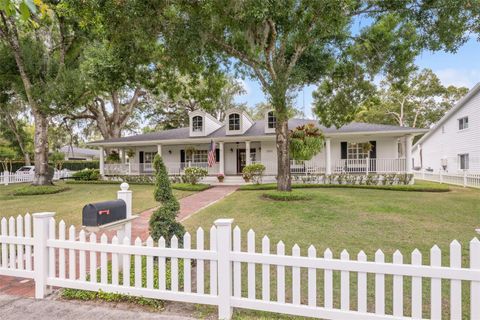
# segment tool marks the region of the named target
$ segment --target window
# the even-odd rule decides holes
[[[459,154],[459,159],[460,169],[463,170],[468,170],[469,168],[469,154]]]
[[[267,121],[268,127],[269,129],[273,129],[276,128],[276,118],[274,114],[274,111],[271,111],[267,113]]]
[[[144,152],[144,163],[153,163],[153,160],[155,156],[158,153],[156,152]]]
[[[208,150],[196,150],[194,151],[186,154],[186,162],[200,163],[204,163],[208,162]]]
[[[240,130],[240,115],[236,113],[229,115],[229,130],[235,131],[236,130]]]
[[[347,148],[347,159],[366,159],[369,155],[369,151],[370,147],[368,142],[364,142],[366,143],[348,143]]]
[[[203,118],[200,116],[194,116],[192,120],[192,128],[193,132],[202,132],[203,130]]]
[[[468,117],[464,117],[459,119],[458,118],[459,126],[459,130],[463,130],[468,128]]]

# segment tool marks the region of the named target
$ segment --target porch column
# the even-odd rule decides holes
[[[325,159],[326,173],[327,175],[331,174],[331,140],[330,138],[326,138],[325,141]]]
[[[99,148],[100,153],[99,164],[100,175],[103,176],[104,176],[104,148],[102,147]]]
[[[158,153],[161,157],[162,155],[162,146],[163,145],[159,144],[157,146],[157,155]]]
[[[246,141],[245,143],[246,157],[246,165],[250,165],[251,164],[250,149],[250,141]]]
[[[121,163],[124,164],[126,163],[126,152],[125,148],[121,148],[120,151],[120,155]]]
[[[412,149],[413,135],[408,135],[407,137],[406,135],[405,141],[406,149],[405,147],[406,155],[406,169],[407,173],[411,173],[412,171]]]
[[[219,142],[219,173],[225,174],[224,155],[224,142]]]

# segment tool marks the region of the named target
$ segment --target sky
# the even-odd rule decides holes
[[[429,68],[435,72],[444,85],[464,86],[470,89],[477,83],[480,82],[480,43],[475,39],[471,39],[460,48],[456,53],[436,52],[430,52],[426,51],[415,60],[420,69]],[[258,103],[267,101],[263,93],[260,86],[256,81],[248,79],[240,80],[243,84],[246,91],[245,95],[236,97],[236,101],[240,103],[246,102],[248,106],[253,107]],[[312,85],[304,88],[297,96],[295,102],[295,107],[305,113],[308,118],[313,118],[311,110],[311,106],[313,101],[312,94],[316,87]]]

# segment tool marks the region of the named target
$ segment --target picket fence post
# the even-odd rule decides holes
[[[230,300],[232,293],[232,264],[230,259],[230,255],[232,248],[232,231],[231,227],[234,219],[219,219],[214,222],[217,229],[217,254],[218,260],[217,264],[218,278],[218,311],[219,319],[228,320],[232,318],[232,309]]]
[[[467,173],[468,172],[464,171],[463,180],[463,187],[467,187]]]
[[[4,171],[3,174],[4,180],[4,184],[7,185],[9,184],[9,180],[10,174],[8,171]]]
[[[45,212],[41,213],[33,213],[34,245],[34,269],[35,291],[35,299],[43,299],[47,292],[47,287],[46,282],[48,275],[48,267],[49,261],[48,254],[47,241],[49,237],[49,224],[51,219],[56,214],[53,212]]]

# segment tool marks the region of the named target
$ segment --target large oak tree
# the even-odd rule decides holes
[[[306,1],[298,0],[270,1],[228,1],[210,0],[177,2],[168,6],[159,22],[163,25],[162,36],[167,49],[178,54],[195,52],[203,56],[234,67],[235,71],[259,81],[276,113],[276,138],[278,161],[278,190],[291,190],[290,161],[288,135],[288,122],[291,106],[291,99],[297,89],[305,85],[317,83],[324,79],[329,79],[326,90],[335,93],[340,89],[335,84],[337,78],[350,80],[341,81],[344,85],[342,99],[362,97],[369,88],[364,75],[378,73],[385,64],[391,69],[412,60],[416,53],[411,44],[411,28],[406,24],[401,24],[396,11],[404,8],[408,1],[395,4],[388,2],[341,0]],[[318,106],[317,111],[328,122],[338,125],[348,120],[352,108],[334,107],[329,110],[323,106]],[[365,22],[365,27],[359,30],[352,26],[360,21]]]

